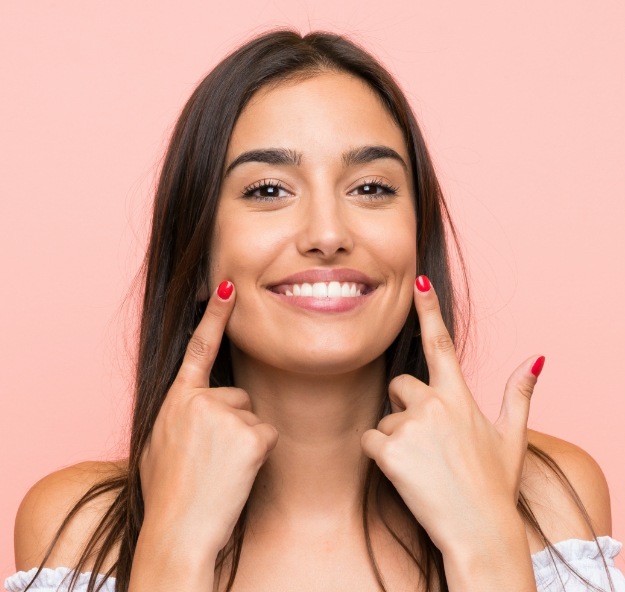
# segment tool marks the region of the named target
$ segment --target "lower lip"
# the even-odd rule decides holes
[[[281,301],[292,306],[312,311],[328,313],[337,313],[350,311],[355,309],[362,305],[371,297],[375,290],[373,290],[367,294],[359,296],[338,298],[318,297],[288,296],[268,290],[270,293]]]

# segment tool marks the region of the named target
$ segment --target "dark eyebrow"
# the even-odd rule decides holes
[[[302,154],[290,149],[269,148],[270,149],[258,149],[244,152],[234,159],[227,168],[224,175],[224,178],[228,176],[235,167],[248,162],[262,162],[271,164],[297,166],[301,164],[303,156]],[[354,165],[363,164],[380,159],[389,158],[397,161],[402,165],[406,172],[408,172],[408,166],[400,155],[393,149],[389,147],[381,145],[372,145],[353,148],[343,153],[342,158],[343,166],[346,167]]]
[[[228,176],[235,167],[248,162],[262,162],[270,164],[285,165],[291,165],[296,166],[301,163],[302,155],[292,150],[286,149],[270,148],[272,149],[257,149],[244,152],[234,159],[227,168],[224,175],[224,178]]]
[[[389,147],[381,145],[374,145],[370,146],[364,146],[351,149],[344,153],[342,156],[343,163],[345,167],[371,162],[375,160],[388,158],[398,161],[403,167],[406,172],[408,172],[408,166],[398,152]]]

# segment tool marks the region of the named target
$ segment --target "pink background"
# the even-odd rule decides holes
[[[507,375],[528,355],[543,353],[548,358],[532,406],[530,426],[574,442],[590,452],[603,468],[611,488],[615,538],[625,539],[625,477],[622,470],[625,381],[623,372],[625,213],[625,82],[625,4],[619,1],[531,0],[521,3],[499,2],[342,1],[184,2],[66,0],[0,3],[0,142],[0,266],[1,404],[0,577],[13,573],[12,528],[18,503],[32,483],[51,471],[82,460],[110,458],[123,453],[129,394],[130,363],[124,336],[131,337],[136,299],[121,307],[144,248],[154,178],[172,123],[199,79],[230,49],[271,25],[291,25],[302,31],[324,28],[353,34],[382,60],[398,78],[417,112],[463,239],[476,302],[477,337],[468,373],[476,397],[491,418],[496,414]]]

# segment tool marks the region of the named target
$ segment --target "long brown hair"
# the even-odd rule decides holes
[[[444,319],[461,355],[464,350],[470,314],[464,268],[454,229],[427,148],[409,104],[393,77],[366,51],[345,37],[327,32],[312,32],[303,36],[292,30],[276,29],[254,38],[223,59],[197,87],[182,111],[174,130],[162,167],[155,198],[149,246],[139,276],[145,283],[139,336],[128,468],[120,475],[98,482],[80,499],[62,523],[34,578],[46,561],[65,526],[81,507],[102,494],[114,492],[114,501],[87,542],[78,563],[73,568],[70,591],[89,557],[96,557],[87,592],[100,589],[95,580],[113,546],[119,543],[119,555],[106,576],[116,575],[116,591],[127,592],[135,549],[144,515],[139,469],[140,456],[168,391],[180,367],[189,340],[207,305],[195,297],[206,284],[211,254],[207,248],[214,224],[228,143],[237,118],[254,93],[261,88],[330,71],[350,73],[367,83],[375,92],[402,131],[411,161],[416,200],[418,273],[428,275],[436,286]],[[387,591],[373,553],[369,531],[370,511],[378,512],[392,536],[418,566],[427,590],[448,590],[441,554],[377,465],[370,459],[363,492],[363,524],[369,557],[381,588]],[[402,329],[386,353],[387,380],[406,372],[428,382],[428,371],[419,335],[418,319],[412,309]],[[246,527],[246,505],[229,540],[216,559],[219,573],[228,558],[231,565],[227,590],[234,584]],[[211,377],[211,386],[233,386],[228,339],[224,337]],[[384,516],[382,499],[393,500],[405,515],[415,534],[407,540],[395,532]],[[570,483],[553,459],[531,444],[528,449],[566,485],[592,529],[589,518]],[[520,513],[553,553],[564,559],[546,537],[521,491],[518,504]],[[388,396],[383,397],[377,421],[391,412]],[[455,258],[460,264],[452,285],[452,262]]]

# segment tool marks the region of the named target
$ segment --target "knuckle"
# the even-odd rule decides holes
[[[258,431],[248,426],[241,435],[240,439],[240,443],[243,449],[247,451],[248,455],[255,459],[264,456],[266,450],[262,437],[258,432]]]
[[[184,424],[189,426],[190,430],[204,433],[208,430],[217,432],[221,434],[226,434],[237,439],[240,437],[241,428],[247,424],[233,411],[231,406],[215,399],[212,394],[208,389],[191,397],[188,402],[185,412]]]
[[[428,299],[427,301],[422,304],[423,310],[425,312],[430,314],[440,312],[440,306],[437,300],[435,299]]]
[[[421,387],[421,383],[415,377],[408,374],[404,374],[398,376],[391,380],[389,384],[388,394],[390,401],[400,408],[405,410],[410,400],[414,399],[415,394]]]
[[[248,394],[244,389],[236,387],[221,387],[219,388],[211,388],[208,392],[211,397],[222,402],[229,407],[251,410],[251,400]]]
[[[209,395],[207,397],[207,391],[203,391],[190,397],[185,407],[185,420],[189,421],[192,425],[201,425],[207,420],[205,419],[214,417],[216,411],[214,402]]]
[[[395,377],[390,381],[389,386],[389,390],[393,390],[393,391],[398,393],[402,393],[404,389],[408,388],[414,379],[413,377],[407,374],[402,374]]]
[[[388,434],[392,433],[391,432],[392,427],[395,422],[394,414],[390,414],[383,417],[379,422],[376,428],[383,433]]]
[[[236,439],[242,438],[239,432],[245,424],[237,415],[231,412],[225,412],[218,420],[219,428],[224,432],[230,435],[237,434]]]
[[[198,359],[204,359],[212,356],[216,353],[216,349],[215,345],[201,335],[194,332],[188,344],[187,349],[191,356]]]
[[[246,390],[236,387],[231,387],[231,391],[233,394],[236,401],[242,404],[246,404],[251,403],[250,397]]]
[[[432,337],[429,342],[433,350],[440,353],[445,353],[454,352],[455,348],[453,341],[450,336],[446,333],[442,333]]]
[[[422,403],[420,407],[420,414],[428,418],[438,418],[443,415],[444,415],[445,411],[444,406],[442,402],[438,397],[434,396],[430,397],[427,397]]]
[[[377,428],[379,431],[383,431],[382,427],[383,428],[389,424],[390,422],[391,415],[389,414],[390,415],[386,415],[377,423]]]
[[[397,435],[402,437],[406,437],[419,432],[421,427],[420,422],[417,418],[413,417],[407,417],[397,429],[396,431]]]
[[[393,435],[403,442],[405,447],[407,445],[411,447],[416,444],[419,434],[422,434],[425,427],[427,430],[427,418],[407,417],[395,431]]]
[[[207,419],[211,419],[215,422],[220,422],[224,421],[223,416],[234,415],[230,412],[230,408],[224,406],[214,395],[211,389],[201,389],[192,394],[189,398],[186,407],[185,412],[189,421],[196,421],[203,422]]]
[[[401,444],[396,438],[390,437],[381,445],[379,452],[379,460],[385,472],[389,478],[396,474],[398,468],[401,468],[402,449]]]
[[[517,391],[523,396],[529,400],[531,400],[534,389],[533,386],[525,382],[522,382],[517,385]]]

